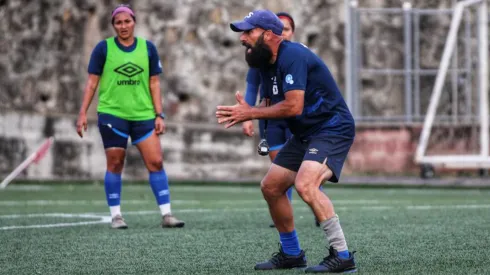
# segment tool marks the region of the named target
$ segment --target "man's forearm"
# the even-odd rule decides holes
[[[287,102],[288,101],[282,101],[278,103],[271,106],[266,107],[264,101],[265,103],[264,99],[263,103],[256,107],[251,108],[251,119],[259,119],[280,118],[284,118],[296,116],[301,114],[296,106]]]

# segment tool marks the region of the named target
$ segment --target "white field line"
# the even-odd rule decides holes
[[[466,204],[462,205],[415,205],[407,206],[406,209],[409,210],[428,210],[441,209],[439,210],[448,209],[483,209],[490,208],[490,204]]]
[[[48,206],[53,205],[68,206],[72,205],[74,206],[83,205],[105,205],[108,203],[104,200],[10,200],[6,201],[0,201],[0,206]],[[223,205],[252,204],[265,204],[266,202],[262,199],[258,199],[256,200],[223,200],[213,201],[212,204]],[[334,204],[378,204],[381,202],[377,200],[334,200]],[[132,205],[153,204],[155,203],[153,199],[146,200],[122,200],[121,205]],[[171,203],[178,205],[196,205],[204,203],[210,203],[210,201],[188,200],[172,200]],[[297,199],[293,199],[293,204],[304,204],[299,198]]]
[[[47,217],[72,218],[78,218],[97,219],[102,217],[102,215],[91,213],[82,213],[78,214],[74,213],[35,213],[33,214],[18,214],[4,215],[0,215],[0,219],[7,219],[26,218]]]
[[[3,190],[14,191],[49,191],[53,189],[51,186],[39,185],[28,185],[16,184],[12,184],[6,189]]]
[[[218,186],[208,186],[204,185],[198,186],[172,186],[170,182],[170,188],[171,192],[194,193],[198,192],[199,193],[223,193],[256,194],[261,196],[260,186],[255,187],[227,186],[222,187]],[[147,190],[151,187],[143,185],[131,185],[122,188],[128,188],[129,190],[133,189],[134,190]]]
[[[71,227],[75,226],[88,225],[99,224],[103,224],[110,223],[111,221],[110,217],[103,217],[99,219],[101,220],[95,221],[76,222],[68,223],[44,224],[35,225],[19,226],[10,226],[0,227],[0,230],[25,229],[29,229],[48,228]],[[106,219],[109,218],[109,220]]]
[[[256,194],[260,195],[260,187],[258,186],[255,188],[247,186],[246,187],[240,186],[208,186],[204,184],[200,186],[183,186],[181,185],[171,186],[171,192],[187,192],[214,193],[218,192],[223,193],[239,193]],[[47,185],[13,184],[2,191],[32,191],[61,190],[67,190],[71,191],[78,190],[100,190],[103,188],[103,184],[99,185],[71,185],[73,184]],[[427,196],[443,194],[460,194],[461,190],[446,190],[407,188],[402,192],[407,195],[413,194],[416,195]],[[324,185],[324,192],[327,194],[344,194],[352,191],[340,189],[329,189],[329,187],[335,188],[335,185]],[[150,190],[150,186],[145,184],[139,185],[128,185],[123,187],[124,190]],[[490,191],[486,190],[465,190],[464,193],[470,195],[481,195],[490,194]],[[384,194],[396,194],[400,192],[400,190],[396,188],[388,188],[381,190],[376,190],[376,192],[381,192]]]
[[[107,205],[107,200],[11,200],[9,201],[0,201],[0,206],[37,206],[60,205],[64,206],[75,205]],[[152,198],[147,200],[122,200],[122,204],[136,205],[143,204],[154,204],[155,202]],[[173,200],[171,204],[190,204],[194,205],[196,204],[200,204],[200,201],[194,200]]]
[[[25,229],[45,228],[66,227],[97,224],[105,224],[111,222],[111,216],[100,216],[105,214],[89,213],[72,214],[66,213],[38,213],[36,214],[22,214],[0,215],[0,219],[32,218],[33,217],[48,217],[71,218],[76,218],[99,219],[95,221],[89,221],[66,223],[43,224],[20,226],[8,226],[0,227],[0,230]],[[490,208],[490,204],[467,204],[463,205],[411,205],[402,207],[388,206],[372,206],[350,207],[337,207],[336,210],[393,210],[397,209],[412,210],[432,210],[455,209],[483,209]],[[203,213],[236,212],[249,212],[266,211],[265,207],[260,208],[241,208],[201,209],[185,209],[173,211],[180,213]],[[144,215],[157,214],[159,211],[129,211],[124,213],[124,215]],[[310,211],[309,207],[301,207],[294,210],[306,211]]]
[[[94,221],[86,221],[65,223],[43,224],[28,225],[18,226],[8,226],[0,227],[0,230],[25,229],[47,228],[64,227],[69,227],[85,225],[101,224],[110,223],[112,218],[109,216],[101,216],[93,214],[87,213],[78,214],[58,213],[47,213],[43,214],[39,214],[26,214],[24,215],[20,214],[6,215],[0,216],[0,218],[11,219],[22,218],[45,217],[71,218],[76,218],[97,219]]]

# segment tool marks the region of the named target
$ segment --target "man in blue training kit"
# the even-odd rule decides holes
[[[286,118],[287,124],[293,135],[278,154],[261,184],[262,193],[268,204],[270,213],[279,233],[281,245],[279,252],[274,254],[270,260],[256,264],[255,269],[260,270],[297,268],[306,267],[306,256],[300,246],[294,224],[292,207],[285,193],[288,188],[294,184],[299,195],[310,207],[319,221],[324,232],[329,246],[329,255],[318,265],[306,268],[306,273],[356,272],[353,253],[349,252],[343,232],[331,201],[318,187],[325,181],[338,182],[344,162],[355,137],[355,126],[353,118],[329,70],[322,60],[304,45],[283,40],[281,36],[283,24],[275,14],[268,10],[257,10],[246,16],[243,21],[231,23],[230,28],[236,32],[242,32],[239,39],[247,49],[245,57],[249,66],[260,69],[265,96],[271,100],[271,106],[250,107],[238,92],[236,96],[237,104],[232,106],[218,106],[216,114],[219,123],[225,123],[226,129],[241,122],[253,119],[263,119]]]
[[[280,150],[291,136],[292,135],[284,119],[275,119],[267,120],[267,125],[264,119],[259,120],[259,121],[259,126],[260,138],[266,141],[269,146],[269,156],[272,162],[274,160]],[[262,102],[264,98],[263,90],[264,89],[259,89],[261,83],[260,72],[259,68],[250,68],[247,75],[246,81],[247,83],[245,95],[245,100],[249,106],[254,106],[260,90],[260,102]],[[291,41],[293,37],[295,29],[295,23],[292,16],[285,12],[280,12],[276,14],[284,25],[283,31],[281,35],[283,39]],[[248,136],[253,136],[254,134],[252,121],[245,121],[242,126],[244,134]],[[293,187],[290,187],[286,193],[290,201],[292,201],[292,193]],[[316,226],[320,226],[319,222],[315,219]],[[270,227],[275,227],[275,225],[271,223]],[[322,186],[320,186],[320,190],[322,190]]]

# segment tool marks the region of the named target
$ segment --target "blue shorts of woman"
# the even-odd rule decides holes
[[[133,145],[135,145],[145,140],[152,135],[155,126],[154,119],[139,121],[133,121],[127,120],[108,114],[102,113],[98,113],[98,127],[102,138],[103,144],[105,149],[110,148],[120,148],[127,149],[128,138],[130,137]]]

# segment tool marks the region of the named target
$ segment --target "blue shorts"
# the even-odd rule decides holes
[[[277,120],[272,119],[268,120],[267,131],[267,137],[266,139],[271,151],[280,150],[285,144],[292,135],[287,125],[286,121],[282,120],[283,119]],[[264,139],[264,132],[265,120],[260,119],[259,122],[260,137]]]
[[[131,137],[132,144],[134,145],[150,137],[154,129],[154,119],[139,121],[130,121],[109,114],[99,113],[98,116],[98,125],[103,143],[105,149],[114,147],[127,149],[128,137]]]
[[[342,168],[355,137],[327,134],[319,134],[308,138],[302,139],[294,136],[288,140],[288,141],[275,158],[273,162],[277,165],[296,172],[298,171],[303,161],[308,160],[312,160],[323,164],[326,158],[327,160],[326,165],[332,170],[333,174],[329,181],[338,183]]]

